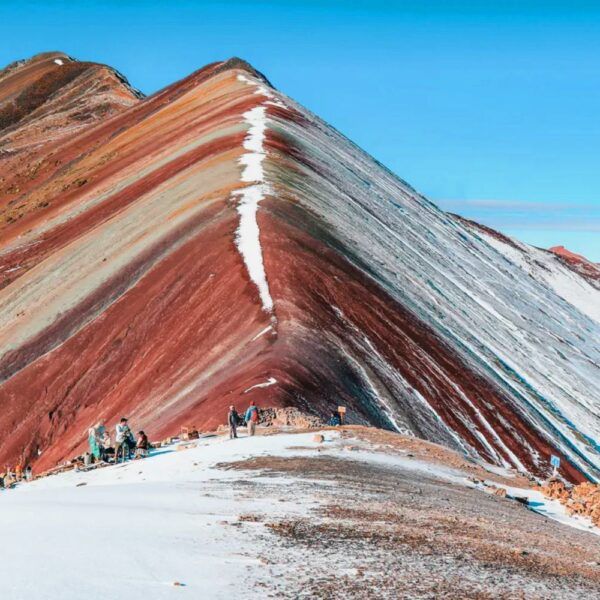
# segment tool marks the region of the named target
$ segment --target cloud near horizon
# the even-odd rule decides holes
[[[577,204],[542,202],[509,201],[481,199],[471,200],[448,200],[440,199],[435,202],[444,210],[458,213],[468,218],[479,219],[486,221],[493,221],[493,226],[526,229],[544,229],[562,231],[583,231],[596,232],[600,231],[600,207],[588,204]]]

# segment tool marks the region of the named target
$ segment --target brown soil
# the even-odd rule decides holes
[[[322,455],[317,457],[258,457],[221,467],[243,471],[257,471],[272,478],[293,478],[294,484],[284,484],[282,501],[306,498],[318,501],[318,506],[308,515],[274,519],[268,515],[246,514],[240,520],[248,526],[264,527],[279,539],[262,559],[268,566],[269,577],[259,584],[269,591],[268,597],[287,598],[566,598],[600,598],[600,542],[597,537],[559,524],[530,511],[518,502],[437,480],[422,473]],[[412,448],[419,455],[439,456],[448,450],[397,436],[399,440],[392,450]],[[261,485],[266,485],[271,499],[277,486],[255,483],[251,494],[260,494]],[[452,466],[465,467],[455,455]],[[253,481],[246,480],[237,483],[245,488]]]

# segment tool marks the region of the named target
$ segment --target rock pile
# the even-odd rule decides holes
[[[289,426],[299,428],[311,428],[323,426],[323,420],[316,416],[301,411],[293,407],[285,408],[261,408],[260,413],[260,419],[259,423],[261,426],[274,427],[278,427]]]
[[[541,486],[541,490],[547,497],[558,500],[565,505],[567,510],[570,515],[579,515],[589,517],[596,526],[600,526],[600,485],[587,482],[571,487],[567,487],[562,481],[552,480],[548,484]]]

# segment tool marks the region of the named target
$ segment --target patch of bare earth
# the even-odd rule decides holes
[[[275,518],[268,514],[244,515],[240,518],[242,530],[249,527],[265,541],[261,559],[265,566],[265,576],[256,583],[268,598],[343,598],[347,599],[446,598],[600,598],[600,542],[597,536],[572,529],[538,515],[516,502],[445,482],[412,470],[377,465],[323,455],[316,457],[258,457],[220,467],[256,473],[261,477],[243,477],[235,484],[244,493],[313,506],[306,514]],[[278,478],[284,478],[285,485],[272,485]]]

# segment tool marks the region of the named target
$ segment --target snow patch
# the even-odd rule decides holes
[[[266,327],[253,337],[251,341],[254,341],[258,339],[270,331],[273,330],[273,326],[271,325],[269,325]]]
[[[54,63],[60,66],[62,66],[64,63],[62,59],[54,59]]]
[[[243,114],[244,119],[249,126],[248,131],[243,143],[243,148],[248,151],[240,158],[240,163],[244,166],[241,177],[243,182],[253,182],[254,184],[232,193],[240,198],[236,207],[241,219],[236,234],[236,245],[243,259],[251,279],[257,286],[264,312],[273,312],[273,301],[271,297],[264,267],[263,256],[260,240],[260,232],[257,219],[258,205],[270,191],[264,176],[263,162],[266,155],[264,147],[266,124],[266,106],[259,105],[254,107]],[[252,83],[241,75],[237,77],[249,83]]]
[[[276,378],[272,377],[270,377],[267,381],[262,383],[256,384],[246,389],[244,392],[245,393],[257,388],[264,388],[269,387],[273,385],[277,382]]]

